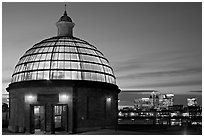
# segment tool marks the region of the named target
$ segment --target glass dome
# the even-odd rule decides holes
[[[104,82],[114,84],[116,84],[116,79],[113,73],[113,69],[111,68],[108,60],[104,56],[97,48],[85,41],[75,37],[71,36],[56,36],[42,41],[36,44],[25,53],[20,59],[16,66],[13,74],[11,83],[34,80],[84,80]]]

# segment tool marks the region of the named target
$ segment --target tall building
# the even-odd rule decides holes
[[[36,130],[40,130],[44,132],[49,132],[53,133],[58,130],[73,133],[102,128],[115,128],[117,122],[118,94],[120,91],[116,83],[116,79],[108,60],[104,57],[103,53],[94,46],[86,41],[73,36],[73,28],[75,25],[65,10],[63,15],[56,24],[58,31],[58,35],[50,38],[45,39],[35,44],[32,48],[28,49],[20,59],[15,67],[11,82],[7,89],[9,93],[10,116],[9,121],[9,130],[15,132],[26,132],[35,133]]]
[[[159,107],[162,108],[168,109],[169,106],[173,106],[174,102],[174,98],[173,100],[174,94],[166,94],[162,95],[162,93],[159,97]]]
[[[159,94],[153,91],[150,95],[150,97],[151,105],[154,107],[152,108],[156,108],[154,109],[158,108],[159,104]]]
[[[197,106],[197,98],[187,98],[187,106]]]

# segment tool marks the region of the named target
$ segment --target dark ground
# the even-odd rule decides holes
[[[173,126],[157,125],[140,125],[126,124],[122,124],[118,126],[118,130],[135,131],[143,132],[147,132],[148,134],[157,135],[155,134],[162,135],[202,135],[202,126]]]
[[[127,124],[123,124],[118,126],[118,130],[103,129],[92,131],[85,132],[81,133],[78,133],[78,135],[202,135],[202,127],[200,126],[183,127],[181,126],[174,126],[150,125],[135,125]],[[31,133],[12,133],[10,132],[5,128],[2,129],[2,134],[5,135],[15,135],[13,134],[20,135],[28,135]],[[56,135],[63,135],[68,134],[65,132],[56,132]],[[37,132],[36,134],[41,135],[39,134],[43,135],[43,133],[41,132]]]

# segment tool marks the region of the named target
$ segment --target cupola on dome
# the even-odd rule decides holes
[[[103,82],[114,84],[116,84],[116,79],[114,75],[113,70],[110,65],[108,60],[104,56],[96,47],[83,40],[80,39],[73,36],[73,28],[75,24],[73,23],[71,18],[67,15],[66,10],[63,15],[56,24],[58,28],[58,36],[53,37],[43,40],[35,45],[31,48],[27,50],[23,56],[21,57],[19,61],[15,67],[15,70],[13,74],[11,83],[34,80],[83,80]]]
[[[68,16],[67,15],[66,11],[65,11],[63,16],[59,19],[59,22],[62,21],[72,22],[72,19]]]

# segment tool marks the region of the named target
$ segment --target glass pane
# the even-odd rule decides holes
[[[80,69],[80,63],[78,62],[71,62],[71,68],[74,69]]]
[[[82,74],[82,72],[81,71],[77,71],[77,75],[78,79],[77,77],[78,80],[82,80],[82,76],[81,78]]]
[[[24,62],[27,62],[30,56],[26,56]]]
[[[33,65],[33,63],[29,63],[25,66],[27,66],[26,69],[27,70],[31,70]]]
[[[73,81],[74,80],[81,80],[81,72],[77,71],[71,71]]]
[[[52,60],[58,60],[58,54],[60,53],[53,53]]]
[[[42,54],[40,60],[45,60],[46,56],[46,54]]]
[[[103,74],[101,74],[101,78],[104,83],[105,81],[105,75]]]
[[[78,55],[76,54],[71,54],[71,60],[79,60],[78,57]]]
[[[36,70],[38,67],[39,62],[34,62],[33,64],[33,68],[31,69]]]
[[[19,76],[18,81],[21,81],[22,77],[22,73],[18,74]]]
[[[57,71],[53,71],[51,72],[52,76],[51,79],[57,79],[58,78],[58,74]]]
[[[49,71],[44,71],[43,75],[43,79],[47,79],[48,81],[49,77]]]
[[[88,47],[86,48],[91,47],[86,44],[84,44],[80,43],[82,44],[78,44],[83,47]]]
[[[58,69],[64,69],[64,61],[58,61]]]
[[[36,61],[40,60],[42,54],[37,54],[36,58],[35,59],[31,59]]]
[[[96,55],[97,55],[94,50],[88,49],[87,49],[89,54]]]
[[[52,52],[53,51],[53,47],[49,47],[49,48],[48,52]]]
[[[43,51],[45,53],[49,52],[49,48],[51,47],[45,47]]]
[[[33,57],[34,58],[38,55],[29,55],[31,56],[27,56],[26,61],[26,62],[33,61]]]
[[[65,53],[65,60],[70,60],[70,53]]]
[[[36,79],[37,72],[33,72],[29,73],[31,74],[31,79],[34,80]]]
[[[31,79],[31,75],[30,72],[26,72],[28,73],[24,73],[26,74],[24,75],[26,80],[30,80]]]
[[[59,60],[64,60],[64,53],[59,53]]]
[[[69,42],[65,41],[64,44],[64,45],[68,46],[69,45],[73,45]]]
[[[55,48],[55,52],[59,52],[60,47],[58,46],[56,47]],[[58,44],[57,43],[57,45],[58,45]]]
[[[91,78],[91,73],[89,72],[83,72],[84,76],[85,76],[84,79],[86,80],[90,80]]]
[[[65,46],[65,52],[70,52],[70,50],[68,46]]]
[[[103,66],[102,65],[98,65],[100,72],[104,72]]]
[[[92,70],[96,71],[100,71],[100,69],[98,65],[99,64],[92,64],[91,67],[92,65]]]
[[[72,52],[76,53],[77,51],[75,47],[70,47],[70,52]]]
[[[71,62],[70,61],[66,61],[65,64],[65,69],[70,69],[71,67]]]
[[[50,67],[50,62],[47,61],[42,63],[44,63],[44,69],[49,69]]]
[[[58,71],[58,78],[60,79],[64,79],[65,78],[65,74],[64,71]]]
[[[46,54],[46,60],[51,60],[51,53],[47,53],[49,54]]]
[[[73,79],[77,79],[77,75],[76,71],[71,71],[72,80]]]
[[[39,53],[43,52],[44,48],[45,47],[43,47],[39,48],[38,54]]]
[[[39,62],[38,70],[39,69],[43,69],[44,67],[44,62]]]
[[[16,80],[18,83],[19,79],[18,81],[19,75],[18,73],[16,76]]]
[[[38,71],[37,79],[43,79],[43,71]]]
[[[96,73],[91,73],[91,80],[97,81],[97,77]]]
[[[69,71],[65,71],[65,78],[67,79],[71,79],[71,72]]]
[[[55,45],[56,42],[50,42],[49,45]]]
[[[83,68],[86,70],[91,70],[91,66],[90,63],[83,63]]]
[[[19,68],[19,72],[21,72],[22,71],[24,67],[23,66],[25,65],[20,65]]]
[[[64,46],[60,46],[59,51],[60,52],[64,52]],[[61,44],[63,44],[62,42]]]
[[[58,65],[57,61],[53,61],[52,64],[51,70],[52,69],[57,69],[57,63]]]
[[[33,50],[34,52],[32,53],[39,53],[38,50],[39,52],[40,48],[37,48]]]
[[[79,48],[77,49],[81,52],[79,53],[87,53],[86,49],[84,48]]]

